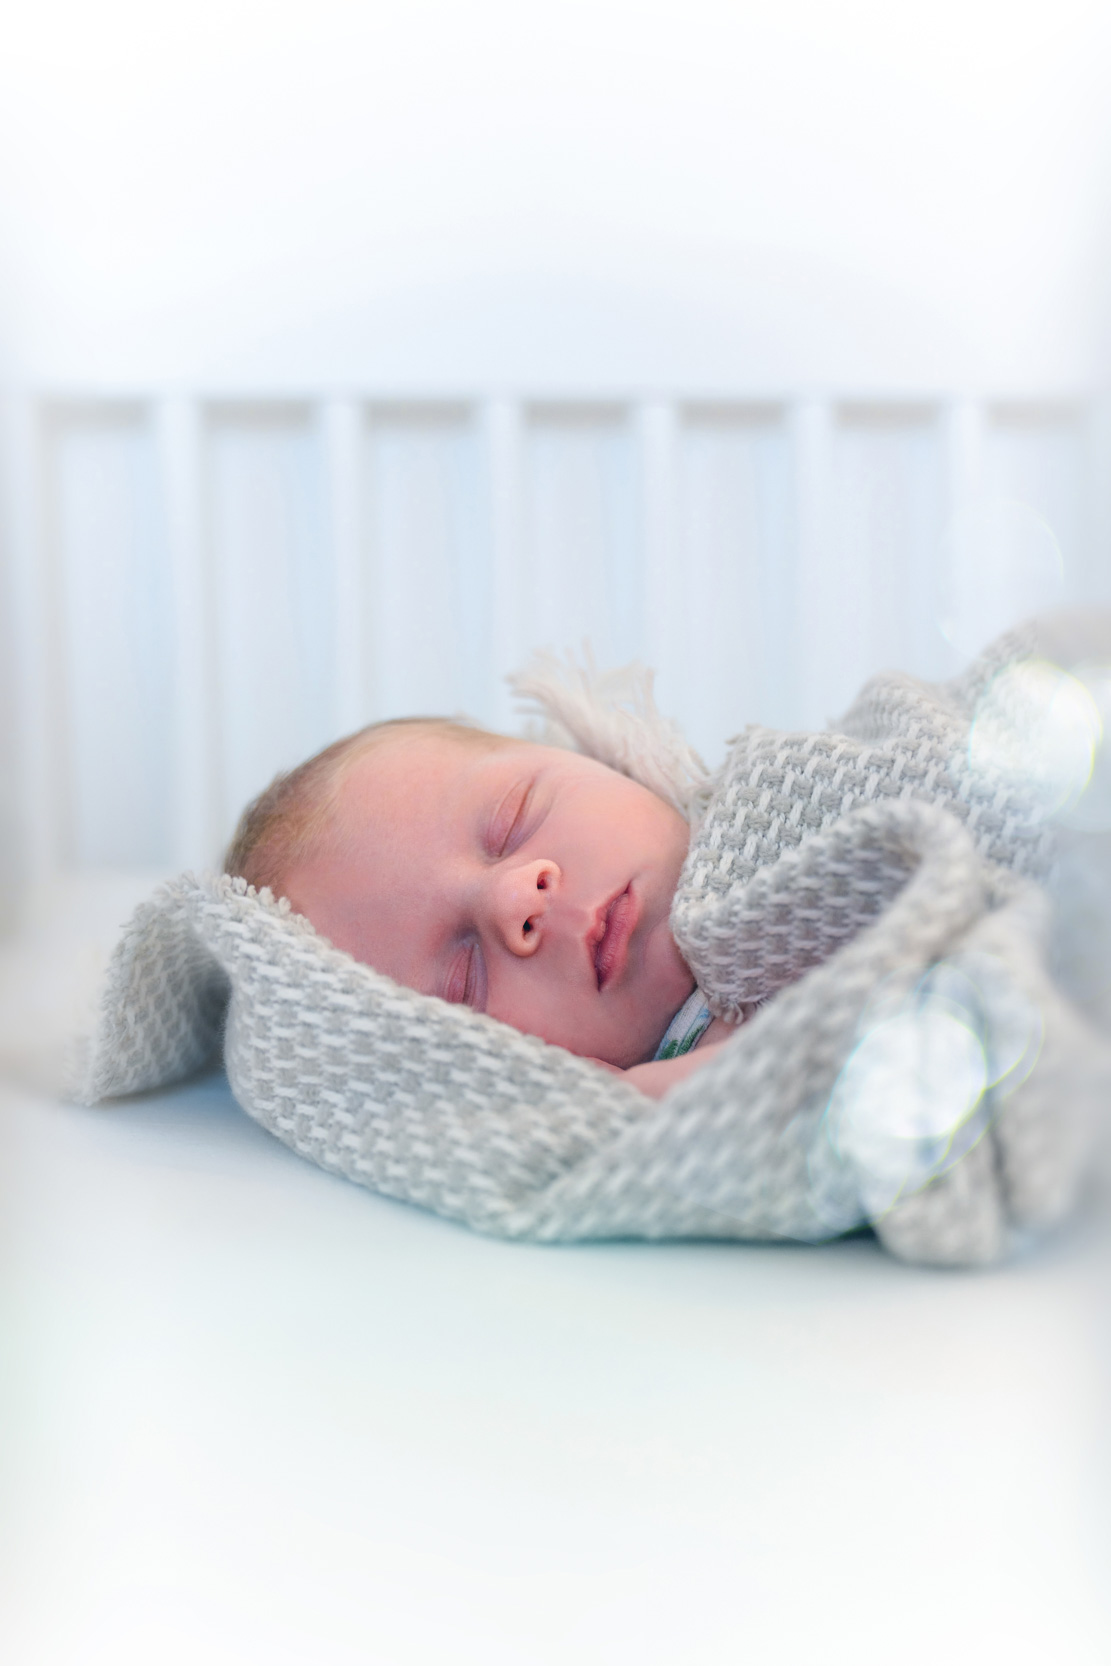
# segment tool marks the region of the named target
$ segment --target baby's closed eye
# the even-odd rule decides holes
[[[516,783],[498,804],[488,829],[484,843],[489,854],[494,857],[502,857],[514,851],[534,829],[534,783],[531,778]]]
[[[478,1011],[484,1010],[486,999],[486,986],[485,967],[480,946],[477,942],[467,942],[451,961],[442,991],[442,998],[453,1004],[465,1004]]]

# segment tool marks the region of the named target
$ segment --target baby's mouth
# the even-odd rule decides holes
[[[629,941],[636,924],[637,911],[630,885],[611,900],[605,910],[600,923],[601,930],[593,946],[593,961],[599,993],[623,970],[626,961]]]

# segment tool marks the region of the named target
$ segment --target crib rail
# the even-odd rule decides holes
[[[7,816],[25,871],[42,876],[72,867],[205,865],[215,859],[242,803],[273,774],[340,732],[376,718],[411,711],[465,711],[497,726],[515,722],[502,679],[534,646],[590,643],[603,663],[638,657],[659,668],[658,696],[711,759],[742,723],[818,724],[844,704],[865,675],[888,664],[942,676],[981,638],[1035,606],[1111,600],[1111,422],[1100,400],[774,398],[320,397],[74,397],[42,392],[8,399],[4,414],[5,581],[15,782]]]

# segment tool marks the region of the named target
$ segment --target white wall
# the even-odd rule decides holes
[[[423,383],[435,386],[613,384],[743,387],[1038,388],[1086,381],[1091,373],[1093,266],[1107,166],[1108,8],[1097,0],[776,0],[662,0],[566,0],[547,8],[511,0],[314,0],[41,0],[8,13],[0,65],[0,207],[14,360],[30,375],[58,382]]]

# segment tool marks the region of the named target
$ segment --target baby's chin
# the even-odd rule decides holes
[[[571,1049],[623,1069],[652,1060],[669,1024],[694,990],[695,980],[684,965],[682,978],[669,981],[650,1003],[646,1003],[624,1022],[616,1022],[606,1037],[595,1047]]]
[[[645,980],[648,986],[641,1007],[643,1021],[637,1025],[638,1056],[629,1060],[626,1067],[651,1060],[669,1025],[696,988],[695,978],[682,958],[671,934],[662,932],[650,976]]]
[[[624,1070],[652,1059],[668,1026],[693,989],[693,979],[688,976],[685,987],[672,999],[672,991],[662,992],[662,999],[649,1004],[642,999],[608,1003],[609,1011],[603,1012],[580,1005],[557,1016],[549,1010],[541,1021],[532,1023],[522,1015],[512,1015],[489,1008],[489,1015],[574,1054]]]

